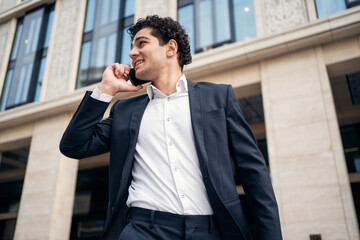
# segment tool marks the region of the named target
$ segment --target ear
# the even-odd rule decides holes
[[[170,39],[168,43],[167,44],[167,50],[166,55],[169,57],[171,57],[177,54],[178,50],[178,46],[177,42],[173,39]]]

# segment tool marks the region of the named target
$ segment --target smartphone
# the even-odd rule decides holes
[[[136,86],[144,84],[151,81],[146,80],[141,80],[136,78],[135,73],[135,69],[133,68],[131,68],[129,74],[128,73],[128,78],[132,84],[132,85]]]

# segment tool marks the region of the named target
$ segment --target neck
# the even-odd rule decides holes
[[[176,84],[182,75],[183,74],[180,68],[174,69],[169,68],[160,74],[159,73],[159,77],[156,80],[152,81],[152,84],[164,94],[168,96],[176,92]]]

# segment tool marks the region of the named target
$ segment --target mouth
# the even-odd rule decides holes
[[[143,60],[138,60],[133,63],[133,67],[135,68],[140,65],[140,64],[144,62]]]

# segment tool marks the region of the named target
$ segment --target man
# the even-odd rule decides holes
[[[191,63],[191,57],[188,37],[179,23],[169,18],[161,18],[155,15],[138,20],[129,30],[132,40],[130,56],[138,79],[151,81],[146,94],[136,97],[115,102],[107,119],[101,120],[106,109],[113,96],[118,92],[139,91],[143,87],[128,85],[126,76],[130,70],[129,66],[116,63],[107,67],[103,74],[102,81],[93,92],[87,92],[63,136],[60,146],[61,152],[66,156],[79,159],[104,153],[110,151],[109,182],[109,208],[103,238],[109,239],[252,239],[251,235],[245,219],[235,185],[230,162],[230,154],[240,172],[241,183],[251,204],[251,210],[255,218],[257,239],[282,239],[277,206],[263,157],[257,147],[255,138],[245,120],[231,86],[206,83],[194,83],[187,80],[183,74],[183,65]]]

